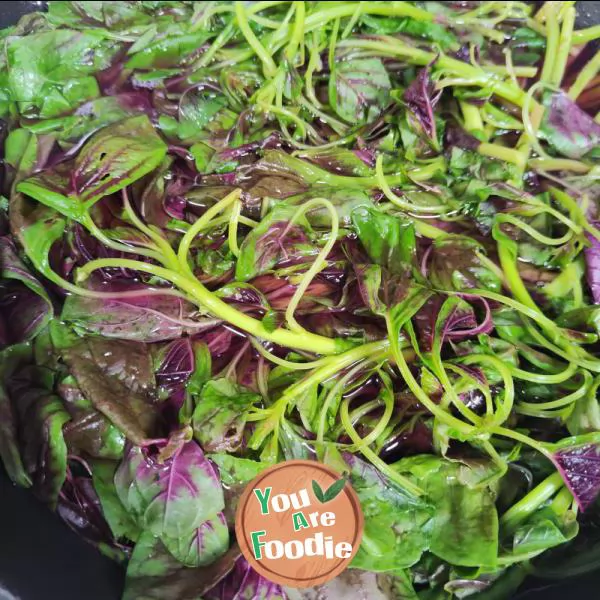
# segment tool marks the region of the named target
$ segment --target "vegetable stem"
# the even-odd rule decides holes
[[[148,273],[172,283],[189,295],[189,299],[215,316],[244,331],[256,337],[289,347],[326,355],[339,353],[349,345],[344,340],[328,338],[312,333],[297,333],[279,328],[270,332],[260,321],[236,309],[222,300],[212,293],[200,282],[194,278],[155,265],[127,259],[97,259],[89,262],[78,270],[78,276],[84,279],[94,270],[108,267],[127,268]]]
[[[567,6],[564,11],[557,51],[553,66],[552,71],[549,77],[549,83],[558,86],[561,84],[564,74],[572,43],[572,37],[575,21],[576,11],[574,6]]]
[[[263,64],[265,77],[270,78],[274,76],[277,70],[277,66],[270,55],[255,35],[249,25],[246,14],[245,2],[239,0],[235,2],[235,12],[239,28],[250,46]]]
[[[502,532],[506,537],[514,532],[520,524],[524,521],[543,504],[565,485],[559,472],[555,472],[539,484],[524,497],[503,514],[500,520],[500,524]]]

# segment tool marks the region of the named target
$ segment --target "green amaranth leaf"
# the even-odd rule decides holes
[[[456,36],[449,30],[442,25],[437,23],[426,21],[421,21],[408,17],[379,17],[366,14],[361,16],[361,22],[368,26],[374,33],[387,35],[397,33],[401,33],[412,36],[420,40],[429,40],[438,44],[443,51],[457,46],[458,42]]]
[[[233,452],[238,448],[242,440],[243,431],[246,424],[247,412],[253,404],[259,401],[259,395],[225,378],[210,380],[204,385],[200,394],[196,400],[196,405],[192,417],[192,423],[195,437],[206,451],[215,452]]]
[[[53,117],[69,112],[86,100],[99,95],[99,88],[93,74],[109,66],[113,56],[119,51],[119,44],[109,40],[103,31],[90,29],[82,31],[58,29],[10,39],[6,47],[8,66],[10,91],[13,99],[17,102],[20,112],[29,116]]]
[[[416,238],[413,222],[399,217],[386,214],[374,208],[359,207],[353,210],[351,217],[354,228],[361,242],[373,262],[386,268],[392,273],[403,273],[410,268],[416,256]]]
[[[219,515],[206,521],[191,532],[176,538],[161,536],[162,542],[172,555],[180,562],[189,567],[199,567],[208,565],[226,552],[229,547],[229,531],[224,517],[221,512]]]
[[[80,222],[84,221],[90,207],[103,197],[118,191],[136,181],[159,166],[166,154],[167,146],[156,133],[147,116],[138,116],[117,123],[104,128],[92,137],[84,146],[73,164],[63,164],[22,181],[16,189],[21,192],[30,196],[42,203],[57,210],[66,216]]]
[[[50,266],[49,257],[50,251],[54,243],[58,241],[63,235],[66,227],[66,219],[62,218],[59,213],[42,205],[38,205],[34,212],[25,216],[18,215],[18,211],[25,202],[23,196],[19,194],[15,203],[11,205],[11,220],[27,256],[38,271],[51,281],[60,284],[60,280]]]
[[[183,97],[180,107],[180,119],[178,131],[179,137],[183,139],[190,139],[200,134],[203,130],[227,104],[226,99],[222,96],[217,95],[214,91],[192,90]]]
[[[188,441],[173,456],[160,462],[157,456],[151,455],[149,450],[133,446],[121,463],[115,475],[116,490],[121,501],[132,514],[140,526],[159,536],[166,536],[170,538],[179,538],[198,528],[204,522],[217,516],[224,508],[223,491],[214,468],[195,441]]]
[[[425,497],[435,508],[429,528],[429,550],[437,556],[455,565],[496,567],[498,546],[498,517],[495,505],[495,493],[494,488],[477,484],[482,478],[482,474],[478,472],[473,483],[474,472],[468,466],[433,456],[422,455],[402,459],[393,466],[400,472],[410,474],[425,492]],[[489,468],[494,470],[494,466],[490,461]]]
[[[360,548],[352,563],[352,567],[380,573],[409,567],[415,564],[429,547],[430,524],[435,509],[426,499],[409,496],[383,475],[375,468],[356,456],[345,452],[343,457],[349,471],[349,479],[359,498],[364,516],[364,531]]]
[[[21,458],[18,441],[18,429],[17,416],[6,387],[8,380],[24,365],[31,361],[31,344],[24,343],[14,345],[4,349],[0,353],[0,457],[11,480],[15,483],[24,487],[30,487],[32,483],[31,479],[26,471]]]
[[[92,470],[93,486],[100,500],[103,514],[115,538],[126,538],[136,542],[142,532],[133,519],[129,511],[124,507],[119,498],[116,491],[114,480],[117,464],[112,461],[96,460],[91,463]]]
[[[135,547],[128,566],[123,600],[163,600],[170,598],[181,600],[202,600],[207,592],[230,572],[241,553],[237,544],[233,544],[227,553],[209,565],[201,569],[188,568],[173,557],[160,540],[149,532],[144,531]]]
[[[126,68],[137,69],[162,69],[176,66],[190,53],[199,49],[210,34],[206,31],[202,30],[192,33],[182,33],[182,25],[172,24],[156,35],[155,39],[144,47],[139,49],[126,63]]]

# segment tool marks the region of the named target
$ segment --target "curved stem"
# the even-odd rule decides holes
[[[308,332],[300,334],[282,329],[270,331],[264,326],[262,322],[236,309],[213,294],[200,282],[193,278],[155,265],[127,259],[98,259],[88,263],[78,270],[78,275],[84,279],[94,270],[107,267],[129,268],[133,270],[149,273],[170,282],[188,294],[190,300],[206,310],[216,317],[254,336],[285,346],[326,355],[339,353],[349,345],[345,340],[328,338]]]
[[[245,2],[241,1],[235,1],[235,13],[240,30],[251,48],[263,64],[263,68],[266,78],[272,78],[277,70],[277,66],[270,55],[255,35],[249,25],[247,18],[245,6]]]
[[[493,434],[509,438],[529,446],[533,448],[550,460],[552,461],[552,454],[545,446],[528,436],[517,431],[501,427],[494,427],[489,432]]]
[[[241,203],[238,197],[235,201],[233,205],[229,222],[228,233],[228,242],[229,248],[235,257],[239,257],[240,251],[237,241],[237,233],[239,220],[241,209]]]
[[[241,189],[234,190],[210,208],[199,218],[193,224],[180,241],[177,253],[177,257],[178,263],[183,272],[192,277],[193,273],[188,264],[188,256],[191,244],[200,231],[206,227],[215,216],[227,208],[231,204],[240,198]]]
[[[387,477],[409,493],[418,496],[422,495],[423,491],[411,481],[398,473],[381,459],[367,446],[363,445],[363,441],[358,434],[351,422],[347,413],[347,400],[342,405],[340,412],[345,431],[356,446],[361,448],[362,454],[381,472]]]
[[[391,202],[402,210],[411,213],[442,214],[448,212],[448,208],[444,206],[432,207],[425,207],[413,204],[404,200],[395,194],[391,189],[386,179],[383,169],[383,154],[377,155],[375,170],[377,183],[385,195]]]
[[[290,226],[294,224],[297,219],[315,206],[322,205],[328,210],[331,218],[331,230],[330,237],[319,253],[311,266],[303,276],[291,299],[285,312],[286,321],[289,327],[293,331],[302,332],[306,330],[299,325],[294,316],[294,314],[300,302],[313,279],[326,265],[326,259],[336,242],[339,230],[339,220],[336,209],[331,202],[323,198],[315,198],[302,205],[293,216],[290,222]]]
[[[126,253],[134,254],[147,257],[162,263],[164,259],[161,253],[148,247],[130,246],[112,239],[107,236],[94,222],[88,212],[88,214],[82,218],[81,223],[83,225],[87,228],[89,232],[105,246],[114,250]]]
[[[559,373],[553,374],[542,374],[525,371],[518,368],[509,363],[506,364],[513,377],[535,383],[539,383],[548,385],[552,385],[562,383],[571,378],[575,373],[577,369],[577,365],[574,363],[569,363],[565,370]]]
[[[587,370],[582,371],[584,380],[581,386],[575,391],[561,398],[552,401],[536,403],[538,402],[519,402],[517,405],[517,413],[520,406],[534,412],[538,410],[551,410],[565,407],[585,396],[592,382],[592,376]]]
[[[332,359],[329,357],[302,363],[298,363],[286,360],[279,357],[269,351],[259,342],[252,337],[250,340],[254,348],[267,360],[281,366],[293,371],[300,370],[310,370],[327,364]]]
[[[388,329],[392,354],[399,370],[406,383],[411,391],[417,399],[426,409],[443,423],[467,436],[473,435],[477,430],[477,428],[455,417],[446,410],[434,402],[429,397],[419,384],[413,375],[403,355],[395,338],[394,330],[388,320]]]
[[[500,520],[500,524],[503,534],[508,536],[516,530],[519,524],[525,520],[543,504],[565,485],[560,473],[555,472],[539,484],[524,497],[503,514]]]
[[[352,368],[344,376],[337,380],[335,384],[328,393],[326,397],[320,412],[317,430],[317,442],[323,442],[325,431],[325,424],[330,407],[337,395],[342,393],[342,392],[345,387],[360,370],[364,368],[364,363],[359,363]]]
[[[460,359],[460,364],[487,363],[495,369],[499,373],[503,380],[503,400],[499,408],[491,420],[483,429],[486,429],[500,425],[506,421],[510,415],[513,407],[515,395],[514,384],[510,371],[503,361],[494,356],[483,354],[469,355]]]
[[[163,252],[163,257],[158,261],[166,266],[178,270],[178,265],[177,258],[174,251],[168,241],[163,237],[161,233],[156,231],[151,227],[142,222],[137,215],[130,203],[126,188],[123,188],[122,195],[125,211],[128,217],[136,227],[150,238],[156,245],[159,250]]]
[[[507,213],[503,213],[496,216],[499,223],[508,223],[520,229],[539,242],[551,246],[558,246],[566,243],[573,237],[573,231],[570,230],[560,238],[551,238],[539,232],[532,226],[511,214]]]

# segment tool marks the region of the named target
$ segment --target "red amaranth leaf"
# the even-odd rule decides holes
[[[570,438],[561,442],[552,459],[582,511],[592,505],[600,492],[600,445],[596,437],[595,441],[582,441],[582,437],[578,438]],[[591,436],[583,436],[587,439]]]

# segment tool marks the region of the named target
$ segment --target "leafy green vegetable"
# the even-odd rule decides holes
[[[117,465],[113,462],[96,460],[92,465],[92,475],[94,488],[100,500],[103,514],[109,525],[113,534],[117,538],[126,538],[136,542],[141,532],[130,514],[120,500],[116,492],[114,484],[115,473]]]
[[[369,58],[365,59],[353,59],[342,61],[336,65],[333,75],[329,80],[329,100],[336,113],[343,119],[350,123],[356,124],[369,123],[377,118],[388,102],[391,83],[387,72],[381,60],[377,58]]]
[[[574,3],[508,3],[393,3],[55,2],[0,33],[0,120],[4,179],[0,206],[0,454],[10,476],[53,506],[68,526],[128,569],[125,599],[360,598],[501,598],[514,595],[527,574],[555,554],[575,571],[596,563],[594,528],[598,517],[600,425],[599,373],[600,232],[598,228],[598,59],[576,50],[597,36],[595,28],[576,30]],[[250,481],[279,460],[318,458],[345,475],[326,489],[314,484],[313,499],[326,505],[352,485],[361,500],[366,530],[351,569],[334,581],[294,594],[261,578],[242,557],[231,533],[239,498]],[[584,548],[590,539],[590,557],[572,561],[567,548]]]
[[[259,396],[225,378],[208,381],[205,385],[196,400],[196,405],[192,417],[192,421],[195,437],[206,451],[213,452],[232,452],[237,450],[242,440],[243,431],[246,423],[247,413],[251,406],[259,400]]]
[[[103,414],[131,440],[141,443],[152,437],[157,425],[158,414],[154,402],[154,380],[149,352],[145,345],[137,342],[88,337],[79,338],[71,333],[64,327],[54,327],[52,332],[54,344],[61,353],[82,392],[96,410]]]
[[[402,273],[409,269],[416,257],[416,244],[414,224],[397,217],[392,216],[373,209],[357,208],[352,213],[352,223],[361,242],[373,263],[383,266],[393,273]]]
[[[108,67],[118,48],[101,30],[82,31],[63,29],[44,31],[28,36],[10,38],[7,47],[7,58],[9,78],[9,86],[12,97],[16,100],[21,114],[33,117],[51,118],[69,112],[83,100],[88,100],[99,95],[98,85],[92,75],[96,72]]]
[[[33,483],[24,466],[21,457],[18,440],[18,425],[14,408],[6,386],[9,379],[23,364],[27,364],[31,357],[31,349],[29,344],[19,344],[3,350],[0,354],[0,371],[2,383],[0,385],[0,430],[2,434],[0,438],[0,456],[8,474],[12,481],[24,487],[29,487]]]
[[[115,483],[118,497],[142,528],[151,531],[154,535],[177,539],[194,530],[221,511],[224,505],[223,493],[213,468],[204,456],[199,446],[193,441],[187,443],[172,457],[160,464],[143,449],[136,447],[132,447],[115,474]]]
[[[495,493],[493,489],[476,481],[478,477],[469,466],[456,462],[451,462],[435,457],[419,456],[402,460],[393,467],[401,472],[410,473],[424,490],[426,498],[435,507],[430,527],[429,550],[441,558],[459,566],[479,566],[494,567],[497,559],[498,539],[498,518],[495,506]],[[489,464],[488,469],[494,466]]]
[[[157,135],[147,117],[139,116],[111,125],[98,132],[82,149],[72,167],[72,172],[60,166],[19,183],[18,190],[59,211],[64,215],[77,221],[83,221],[90,207],[103,197],[120,190],[150,172],[162,162],[166,153],[166,145]]]

